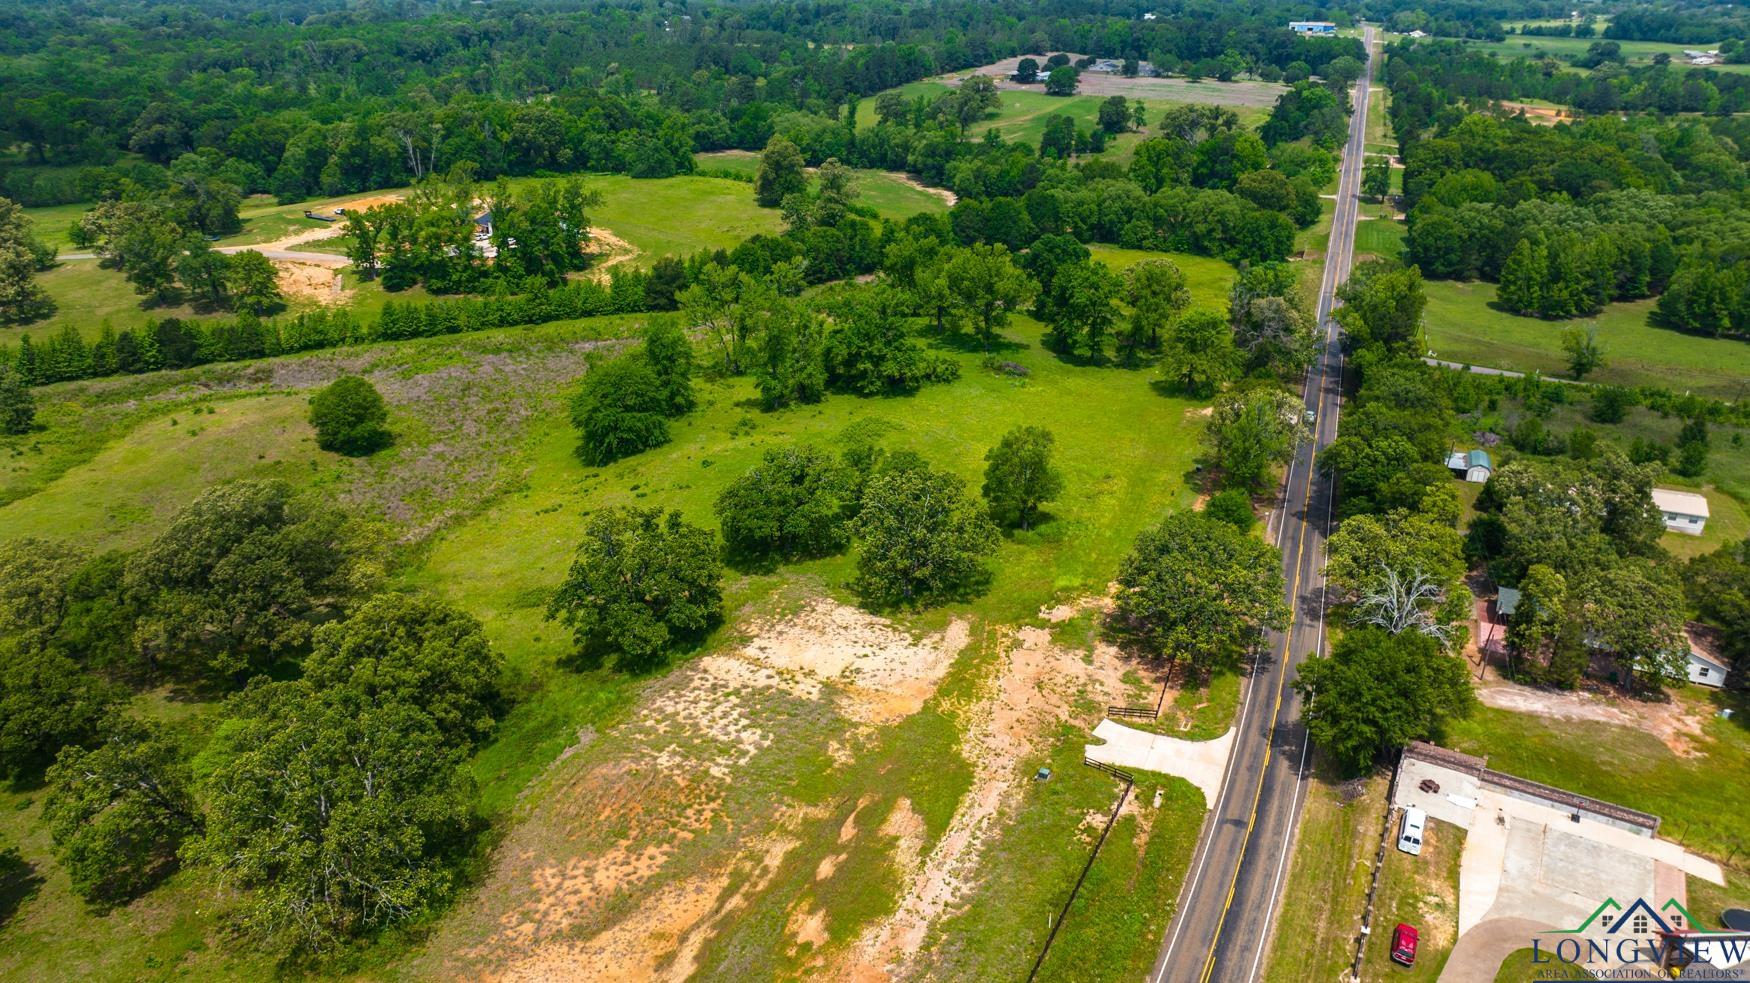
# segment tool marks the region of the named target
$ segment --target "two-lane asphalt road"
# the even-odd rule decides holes
[[[1331,314],[1337,289],[1348,276],[1351,265],[1372,73],[1373,28],[1363,33],[1370,56],[1366,76],[1358,81],[1317,308],[1324,343],[1304,386],[1305,407],[1314,414],[1314,439],[1302,445],[1291,462],[1272,532],[1283,553],[1283,569],[1293,613],[1288,631],[1271,635],[1269,649],[1249,676],[1224,782],[1209,814],[1149,983],[1194,983],[1256,980],[1262,974],[1276,907],[1284,885],[1303,798],[1308,748],[1292,681],[1295,666],[1324,642],[1323,544],[1330,527],[1333,482],[1315,466],[1315,454],[1337,436],[1343,358]]]

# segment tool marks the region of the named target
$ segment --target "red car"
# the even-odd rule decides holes
[[[1406,967],[1414,965],[1419,937],[1417,929],[1405,923],[1399,923],[1395,928],[1392,939],[1391,959]]]

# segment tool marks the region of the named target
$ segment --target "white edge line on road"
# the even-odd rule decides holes
[[[1284,831],[1277,868],[1272,881],[1265,921],[1253,963],[1246,977],[1248,981],[1256,980],[1274,927],[1274,921],[1292,842],[1298,823],[1295,819],[1300,810],[1310,752],[1310,737],[1302,726],[1302,747],[1297,766],[1295,791],[1291,798],[1290,821]],[[1325,645],[1327,622],[1325,616],[1328,594],[1328,583],[1323,577],[1327,559],[1321,551],[1319,566],[1321,577],[1320,603],[1317,622],[1318,630],[1313,655],[1321,653]],[[1361,128],[1360,159],[1365,158],[1365,121],[1370,110],[1371,78],[1374,67],[1370,50],[1366,87],[1368,91],[1360,101]],[[1326,513],[1322,534],[1328,539],[1332,527],[1335,487],[1328,487],[1326,495]],[[1341,401],[1340,397],[1333,403],[1330,433],[1335,437],[1340,421]],[[1327,343],[1340,343],[1333,321],[1327,328]],[[1339,350],[1337,362],[1337,384],[1341,387],[1343,374],[1343,361]],[[1335,298],[1332,291],[1333,312]]]

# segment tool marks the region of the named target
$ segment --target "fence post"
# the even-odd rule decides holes
[[[1134,785],[1134,780],[1128,773],[1084,758],[1084,763],[1121,779],[1123,783],[1120,795],[1105,824],[1065,903],[1047,937],[1028,975],[1029,983],[1035,979],[1056,935],[1067,918],[1069,911],[1097,857]]]

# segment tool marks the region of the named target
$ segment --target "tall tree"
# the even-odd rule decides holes
[[[848,544],[851,513],[851,478],[842,462],[814,448],[793,445],[766,450],[761,462],[727,486],[714,504],[727,550],[732,557],[758,562],[781,558],[820,557],[841,551]]]
[[[5,197],[0,197],[0,324],[29,322],[47,316],[55,310],[55,303],[36,279],[36,274],[53,262],[54,252],[35,238],[31,231],[31,223],[17,203]]]
[[[773,135],[762,152],[754,183],[755,196],[758,203],[766,207],[778,207],[788,195],[805,193],[807,187],[807,179],[804,170],[804,158],[795,144],[781,135]]]
[[[1174,262],[1162,258],[1137,262],[1125,270],[1123,300],[1131,309],[1127,330],[1122,333],[1118,340],[1121,361],[1129,364],[1135,361],[1139,352],[1158,350],[1164,332],[1190,304],[1191,300],[1185,275]]]
[[[1259,386],[1228,393],[1216,401],[1205,431],[1204,443],[1216,465],[1224,470],[1224,486],[1254,489],[1263,487],[1273,465],[1285,462],[1291,457],[1296,443],[1305,438],[1306,427],[1302,420],[1302,405],[1298,397],[1279,388]]]
[[[457,880],[450,864],[472,825],[473,783],[460,765],[460,749],[446,744],[428,715],[402,701],[371,707],[345,689],[322,693],[303,680],[255,686],[232,701],[232,719],[214,743],[216,769],[201,782],[207,830],[189,851],[247,894],[241,910],[243,927],[258,939],[300,957],[320,956],[352,938],[427,915],[452,893]]]
[[[19,371],[11,365],[0,363],[0,433],[11,435],[20,435],[31,432],[35,425],[35,402],[28,383]]]
[[[1050,431],[1040,427],[1025,426],[1012,429],[985,455],[986,467],[982,493],[989,507],[992,519],[1000,526],[1031,529],[1043,504],[1056,498],[1062,492],[1063,478],[1050,459],[1055,438]]]
[[[1162,356],[1163,377],[1186,394],[1205,399],[1232,378],[1238,366],[1238,359],[1227,320],[1214,310],[1188,310],[1173,321]]]
[[[64,749],[46,775],[48,791],[42,812],[60,865],[69,875],[75,892],[91,902],[104,905],[127,901],[153,886],[176,867],[178,850],[185,839],[201,832],[202,819],[191,794],[192,775],[177,749],[156,727],[119,719],[103,743],[90,750],[74,746]]]
[[[1328,656],[1312,656],[1301,665],[1294,686],[1303,695],[1309,737],[1348,773],[1360,773],[1384,751],[1439,734],[1446,722],[1467,716],[1475,705],[1466,665],[1460,657],[1440,653],[1437,641],[1418,633],[1392,634],[1377,628],[1363,627],[1343,633]]]
[[[1010,313],[1028,304],[1035,291],[1035,284],[1025,273],[1014,266],[1008,250],[993,244],[976,244],[955,256],[947,265],[946,275],[958,307],[975,326],[987,350],[995,340],[998,329],[1006,325]]]
[[[303,679],[318,692],[346,691],[357,706],[376,708],[398,703],[416,707],[429,718],[449,747],[475,748],[489,735],[501,710],[500,678],[502,665],[477,618],[442,601],[425,596],[385,592],[358,607],[346,620],[325,625],[315,631],[312,649],[303,664]]]
[[[679,513],[616,507],[595,512],[586,522],[582,539],[566,579],[552,597],[547,617],[571,627],[582,655],[594,658],[616,653],[628,668],[648,667],[674,647],[701,636],[721,615],[721,577],[714,534],[684,522]]]
[[[996,549],[998,534],[984,510],[967,496],[960,478],[946,472],[934,471],[919,461],[897,466],[890,464],[867,480],[854,530],[862,541],[857,560],[856,590],[871,604],[885,606],[932,604],[979,590],[989,574],[983,560]]]
[[[1176,512],[1140,535],[1119,568],[1117,597],[1106,628],[1112,636],[1155,656],[1184,661],[1200,672],[1239,658],[1258,641],[1265,630],[1285,627],[1288,614],[1279,550],[1221,520],[1196,512]]]
[[[286,481],[241,481],[211,488],[177,514],[163,533],[128,560],[122,587],[141,611],[135,639],[150,664],[216,683],[236,685],[278,659],[301,653],[319,619],[345,609],[356,594],[370,585],[372,568],[355,525],[339,512],[298,497]]]
[[[1401,267],[1394,263],[1377,260],[1359,264],[1338,293],[1343,305],[1335,315],[1356,347],[1377,343],[1392,351],[1418,351],[1422,314],[1426,301],[1421,274],[1416,267]]]
[[[369,381],[357,376],[343,375],[311,397],[309,419],[316,432],[318,446],[323,449],[353,456],[368,455],[388,445],[392,437],[386,426],[387,410],[381,395]]]

